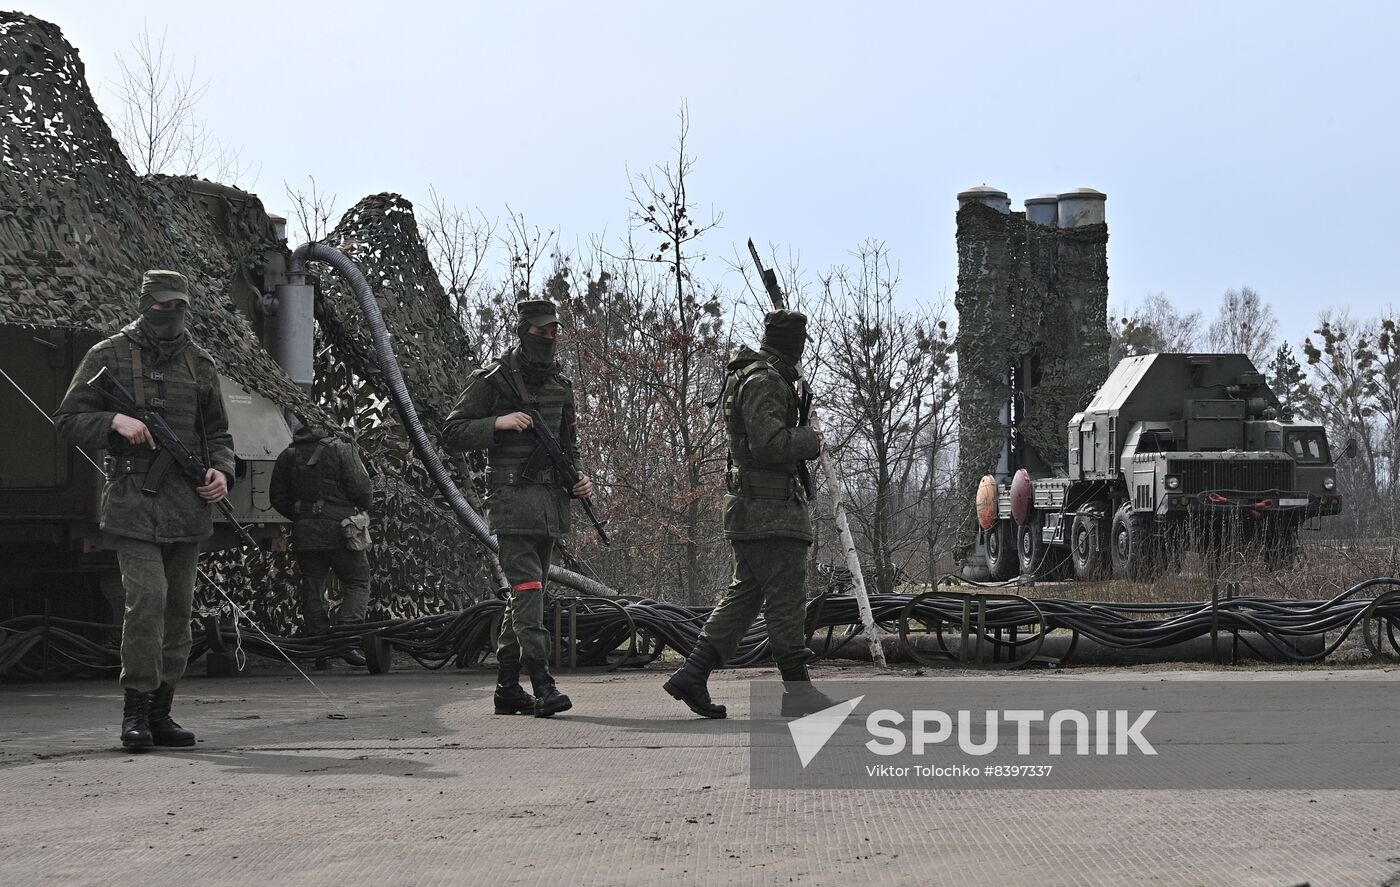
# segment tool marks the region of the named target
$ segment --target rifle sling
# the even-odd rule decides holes
[[[142,363],[142,348],[134,347],[129,339],[123,336],[123,342],[129,353],[133,372],[133,390],[135,405],[139,411],[145,404],[143,379],[144,373]]]

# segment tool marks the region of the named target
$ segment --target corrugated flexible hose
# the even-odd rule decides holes
[[[389,333],[377,301],[365,277],[344,253],[324,244],[313,242],[298,247],[291,257],[290,271],[300,272],[308,261],[319,261],[331,266],[352,288],[370,331],[380,370],[386,381],[391,399],[409,433],[414,450],[427,466],[431,478],[452,509],[460,523],[495,553],[499,551],[498,541],[484,520],[470,505],[447,470],[421,422],[397,360]],[[618,596],[616,591],[593,579],[551,564],[548,579],[587,595],[598,596]]]

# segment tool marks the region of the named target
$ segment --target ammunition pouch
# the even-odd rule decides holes
[[[515,473],[517,483],[554,483],[556,476],[555,469],[544,447],[537,445],[531,455],[522,461],[519,468]]]
[[[371,541],[369,530],[369,517],[367,513],[358,512],[340,521],[346,548],[352,551],[363,551],[370,547]]]
[[[733,495],[749,499],[788,500],[806,501],[806,493],[796,472],[731,465],[726,474],[726,490]]]

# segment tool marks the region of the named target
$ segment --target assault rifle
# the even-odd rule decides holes
[[[536,452],[528,459],[523,474],[530,475],[538,469],[534,464],[541,453],[547,458],[554,468],[556,481],[569,495],[580,480],[580,473],[562,449],[543,417],[535,407],[531,406],[512,376],[505,381],[511,397],[518,402],[517,410],[526,414],[531,420],[527,431],[533,435],[537,444]],[[587,498],[579,500],[604,546],[611,544],[605,528],[608,521],[599,519],[594,509],[592,500]],[[486,376],[494,382],[507,374],[501,372],[499,365]]]
[[[134,396],[108,368],[104,367],[86,384],[111,398],[119,411],[144,423],[157,445],[154,459],[144,478],[141,489],[144,494],[155,495],[159,492],[164,477],[172,467],[178,467],[188,481],[196,487],[205,485],[208,466],[186,446],[160,413],[148,406],[137,405]],[[230,503],[226,497],[215,503],[243,543],[256,548],[258,543],[237,519]]]

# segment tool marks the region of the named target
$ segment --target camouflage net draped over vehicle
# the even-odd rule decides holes
[[[48,327],[90,328],[110,335],[132,318],[142,271],[164,267],[186,273],[197,296],[190,318],[191,332],[213,355],[220,372],[285,408],[300,410],[361,439],[375,482],[372,612],[376,618],[419,616],[490,588],[479,546],[434,496],[389,408],[355,303],[338,283],[324,288],[318,303],[317,388],[315,402],[285,375],[260,344],[258,302],[265,256],[288,248],[276,237],[257,196],[190,177],[136,176],[92,98],[78,54],[53,24],[20,13],[0,12],[0,87],[9,111],[0,122],[0,152],[6,168],[0,179],[0,322]],[[367,198],[348,214],[330,241],[358,261],[377,292],[405,363],[404,370],[434,425],[450,406],[452,388],[464,374],[466,342],[441,309],[447,302],[420,241],[408,202],[389,194]],[[280,634],[295,625],[294,572],[287,554],[215,551],[202,557],[202,567],[250,615]],[[201,582],[199,604],[218,605],[220,596]]]
[[[341,427],[352,429],[375,481],[371,618],[407,618],[459,607],[494,590],[487,551],[439,500],[429,475],[415,453],[390,402],[370,337],[349,284],[330,273],[322,276],[317,292],[316,398],[335,414]],[[378,194],[364,199],[347,212],[325,243],[340,250],[356,264],[373,289],[393,337],[399,363],[429,435],[435,438],[473,364],[466,341],[421,240],[410,202],[395,194]],[[481,509],[473,484],[479,473],[450,458],[445,460],[476,509]]]
[[[1107,226],[1099,223],[1065,230],[1029,222],[1023,213],[1001,213],[978,202],[961,207],[957,216],[959,272],[955,303],[959,318],[956,346],[959,369],[960,448],[959,497],[969,514],[979,478],[994,471],[1007,432],[1001,414],[1012,395],[1008,374],[1011,367],[1024,367],[1019,404],[1021,441],[1052,466],[1067,465],[1066,426],[1086,395],[1096,390],[1108,376],[1107,287]]]

